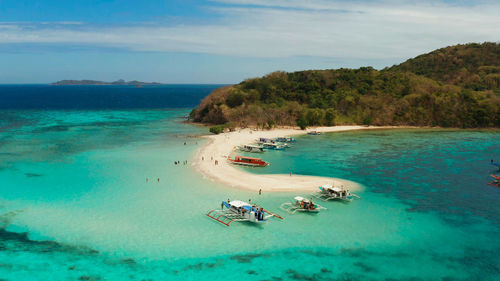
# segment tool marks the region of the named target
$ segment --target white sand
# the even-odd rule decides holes
[[[343,179],[301,175],[277,174],[267,174],[263,175],[253,174],[243,171],[227,161],[227,157],[237,155],[239,151],[235,151],[235,147],[255,142],[259,137],[270,138],[306,134],[307,131],[295,129],[276,129],[265,131],[254,131],[250,129],[244,129],[238,131],[206,136],[210,141],[199,149],[193,161],[195,168],[201,172],[204,176],[212,180],[226,184],[233,187],[256,191],[260,189],[264,192],[275,191],[316,191],[318,186],[323,184],[330,183],[334,180],[341,182],[343,185],[348,187],[351,191],[360,190],[362,187],[357,183]],[[308,131],[318,131],[323,133],[367,129],[378,129],[387,127],[340,126],[339,126],[332,127],[320,127],[308,129]],[[255,157],[264,158],[267,152],[262,154],[255,154]],[[254,169],[266,169],[266,168],[257,167]],[[219,162],[215,166],[215,160]]]

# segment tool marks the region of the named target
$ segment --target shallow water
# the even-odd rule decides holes
[[[206,140],[195,137],[206,132],[205,128],[179,123],[190,110],[24,111],[3,111],[0,135],[0,186],[3,227],[0,231],[0,278],[11,280],[173,280],[182,278],[188,280],[221,280],[231,276],[247,280],[387,280],[391,279],[434,280],[497,280],[500,275],[499,211],[500,190],[485,184],[492,169],[488,163],[490,158],[499,159],[500,136],[498,132],[408,130],[400,131],[354,132],[300,137],[291,149],[283,152],[269,152],[262,156],[273,165],[251,172],[308,174],[346,178],[362,183],[367,189],[359,194],[363,198],[349,203],[330,202],[322,203],[328,210],[316,215],[301,214],[289,215],[278,209],[280,204],[289,200],[296,194],[283,193],[259,195],[222,186],[203,178],[188,165],[196,150]],[[228,198],[254,201],[285,216],[283,221],[275,220],[261,226],[234,222],[229,228],[207,218],[205,212],[220,207],[220,201]]]

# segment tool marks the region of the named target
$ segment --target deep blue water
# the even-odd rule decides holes
[[[12,109],[16,110],[27,109],[44,109],[77,110],[122,109],[144,109],[177,108],[195,107],[206,96],[212,91],[222,85],[173,85],[145,86],[141,87],[129,86],[82,86],[36,85],[0,85],[0,109]]]

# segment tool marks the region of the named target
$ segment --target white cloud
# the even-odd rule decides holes
[[[410,57],[437,48],[458,43],[492,41],[498,41],[500,37],[500,4],[487,2],[467,6],[430,1],[417,3],[408,1],[362,2],[327,1],[319,0],[304,1],[286,0],[267,1],[261,0],[218,0],[218,4],[208,8],[221,16],[218,20],[210,24],[189,24],[170,26],[161,25],[97,26],[87,24],[49,23],[38,24],[0,23],[0,43],[37,43],[90,45],[95,46],[124,48],[132,51],[189,52],[254,57],[280,57],[301,56],[344,57],[362,59],[378,59]]]

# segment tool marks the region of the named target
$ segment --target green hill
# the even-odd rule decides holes
[[[472,89],[477,91],[491,89],[498,89],[500,78],[500,49],[499,44],[493,43],[484,43],[482,44],[472,44],[460,45],[439,49],[428,54],[422,55],[407,61],[399,65],[391,67],[389,71],[399,71],[410,72],[445,83],[459,85],[465,88]]]
[[[500,44],[491,43],[452,46],[434,51],[428,54],[422,55],[395,66],[378,71],[370,67],[356,69],[312,70],[289,73],[283,72],[275,72],[260,78],[245,80],[239,84],[218,89],[205,98],[191,114],[192,121],[210,124],[224,124],[235,127],[256,126],[271,127],[277,125],[298,125],[302,127],[320,125],[349,124],[435,126],[468,128],[483,127],[500,127]]]

